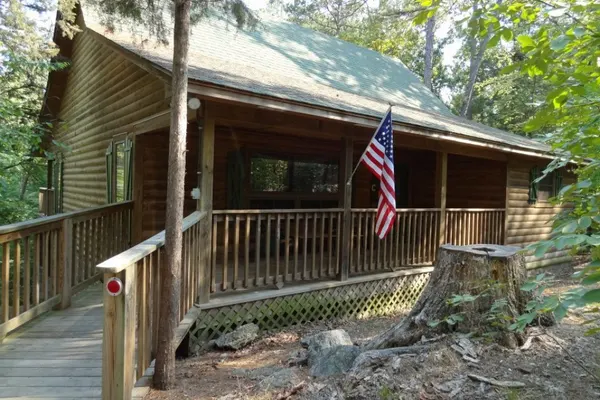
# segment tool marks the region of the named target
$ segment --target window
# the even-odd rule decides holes
[[[549,198],[554,196],[555,191],[554,186],[555,181],[554,172],[544,176],[538,183],[538,201],[548,201]]]
[[[120,202],[132,199],[132,141],[122,135],[114,140],[110,143],[106,151],[106,174],[107,202],[110,203]]]
[[[551,198],[556,196],[563,187],[562,180],[562,171],[556,170],[544,175],[543,169],[535,166],[530,169],[529,194],[529,204],[535,204],[539,201],[546,202]]]
[[[291,157],[277,157],[261,155],[251,156],[251,180],[250,184],[252,192],[283,192],[306,193],[329,193],[334,194],[338,192],[339,167],[337,160],[313,160]]]
[[[125,141],[120,141],[122,142],[115,143],[114,147],[115,169],[115,182],[114,180],[115,188],[115,195],[114,202],[121,202],[125,200]]]

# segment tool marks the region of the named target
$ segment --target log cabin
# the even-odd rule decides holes
[[[550,237],[552,216],[560,210],[550,200],[573,176],[568,170],[559,170],[537,181],[553,156],[546,144],[455,116],[401,61],[287,22],[264,19],[255,27],[243,29],[215,14],[193,26],[190,44],[186,174],[185,209],[179,337],[189,333],[198,340],[210,339],[245,322],[257,322],[266,330],[292,323],[334,317],[359,317],[411,307],[426,282],[440,244],[504,244],[522,246]],[[124,284],[123,297],[104,295],[104,333],[116,339],[104,342],[104,354],[119,354],[120,359],[105,360],[103,398],[129,397],[132,373],[115,374],[115,365],[137,365],[136,378],[142,378],[155,350],[158,325],[159,284],[158,271],[164,257],[164,232],[167,189],[168,149],[172,44],[157,43],[138,27],[118,26],[107,30],[92,7],[84,5],[76,8],[81,31],[69,40],[57,27],[54,39],[70,67],[50,73],[42,116],[52,123],[53,157],[48,163],[48,185],[40,192],[41,206],[50,217],[0,228],[2,251],[2,288],[0,299],[0,338],[46,310],[69,307],[72,295],[104,277],[105,282],[116,277]],[[392,104],[397,212],[393,230],[383,241],[373,235],[379,182],[362,166],[345,185],[388,105]],[[528,269],[547,267],[571,262],[567,252],[552,249],[542,257],[526,256]]]

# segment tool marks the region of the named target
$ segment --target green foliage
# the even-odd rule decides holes
[[[536,113],[524,127],[525,131],[539,136],[551,144],[557,156],[543,174],[567,166],[574,169],[577,179],[576,183],[563,188],[554,200],[556,204],[568,206],[565,211],[554,217],[552,238],[530,246],[528,250],[540,256],[554,249],[570,249],[574,252],[585,251],[592,255],[592,260],[584,269],[575,275],[581,286],[560,296],[547,297],[539,304],[531,305],[529,314],[524,316],[522,322],[528,321],[533,314],[552,310],[559,319],[572,307],[600,303],[600,290],[591,286],[600,281],[600,203],[600,64],[598,50],[600,46],[600,4],[594,0],[568,0],[559,2],[523,1],[487,2],[478,19],[476,34],[482,34],[490,27],[503,32],[511,31],[517,36],[513,47],[518,55],[508,73],[519,73],[522,77],[538,78],[551,88],[541,102],[536,105]]]
[[[64,67],[64,63],[52,61],[52,57],[56,55],[56,49],[48,40],[50,33],[42,29],[32,16],[33,12],[28,13],[23,3],[16,0],[11,0],[0,4],[0,74],[0,225],[37,217],[37,191],[45,182],[44,176],[45,162],[44,158],[36,157],[36,153],[40,153],[42,141],[47,132],[48,123],[40,122],[40,113],[48,72]],[[47,5],[43,2],[38,2],[35,11],[47,11]]]

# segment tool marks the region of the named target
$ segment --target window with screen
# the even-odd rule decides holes
[[[338,192],[339,167],[337,160],[311,160],[303,158],[279,157],[260,155],[251,156],[251,192],[282,192],[323,194],[328,193],[334,194]]]

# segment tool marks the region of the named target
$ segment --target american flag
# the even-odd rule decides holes
[[[384,239],[392,228],[396,213],[394,162],[394,152],[392,123],[391,106],[381,122],[363,155],[360,159],[380,181],[379,200],[377,213],[375,230],[380,239]]]

